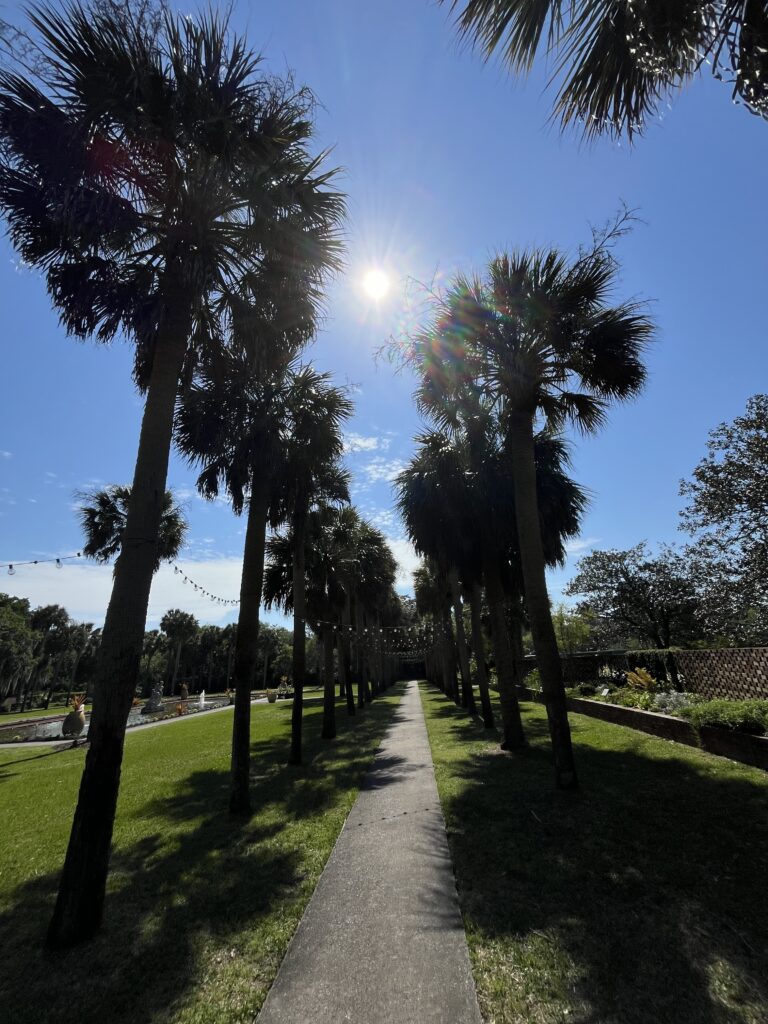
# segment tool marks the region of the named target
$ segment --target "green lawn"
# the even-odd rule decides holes
[[[227,813],[230,711],[127,735],[104,932],[91,943],[65,954],[43,954],[41,945],[66,844],[84,755],[83,749],[59,751],[37,749],[0,750],[0,1018],[16,1024],[153,1024],[163,1022],[226,1024],[253,1021],[330,852],[400,695],[398,687],[350,721],[339,703],[339,737],[332,744],[319,740],[321,700],[311,700],[306,712],[306,766],[286,769],[291,705],[287,702],[253,707],[253,772],[255,812],[248,822],[232,822]]]
[[[436,691],[422,684],[422,695],[478,992],[485,1021],[601,1024],[764,1024],[768,1019],[768,774],[618,726],[572,714],[571,720],[583,792],[575,795],[554,792],[544,710],[537,705],[524,704],[524,718],[531,745],[523,754],[503,755],[479,726]]]

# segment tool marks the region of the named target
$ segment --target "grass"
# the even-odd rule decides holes
[[[570,716],[582,788],[578,795],[554,791],[545,714],[540,705],[524,704],[524,720],[531,747],[515,755],[502,755],[487,733],[439,692],[422,684],[422,696],[480,1003],[486,1023],[589,1024],[766,1024],[768,1015],[768,774],[622,727],[577,715]]]
[[[104,931],[89,944],[64,954],[44,954],[41,947],[68,836],[85,751],[0,750],[0,942],[3,964],[0,974],[0,1017],[16,1024],[104,1024],[230,1024],[254,1020],[306,904],[316,884],[401,692],[396,688],[351,720],[338,705],[339,737],[332,743],[319,740],[321,700],[309,701],[305,724],[305,767],[286,769],[289,740],[290,703],[252,707],[254,814],[247,821],[233,821],[226,812],[231,711],[127,735]]]

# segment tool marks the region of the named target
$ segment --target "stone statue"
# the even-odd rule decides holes
[[[155,713],[164,710],[162,698],[162,686],[158,685],[152,691],[149,699],[145,705],[141,708],[141,715]]]

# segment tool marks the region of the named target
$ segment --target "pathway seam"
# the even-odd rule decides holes
[[[406,690],[303,915],[259,1015],[259,1024],[482,1024],[471,969],[442,810],[438,796],[425,721],[417,683],[412,680]]]

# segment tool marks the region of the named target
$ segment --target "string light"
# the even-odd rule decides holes
[[[190,583],[195,591],[202,594],[214,603],[221,605],[232,606],[239,605],[240,601],[235,599],[226,599],[212,593],[189,577],[184,572],[176,563],[172,563],[175,574],[181,575],[185,584]]]
[[[14,563],[0,564],[0,569],[7,569],[9,575],[15,575],[17,569],[22,566],[45,564],[55,564],[57,569],[63,568],[63,562],[69,560],[77,559],[82,557],[82,553],[78,551],[76,554],[45,559],[39,559],[24,561],[18,561]]]

